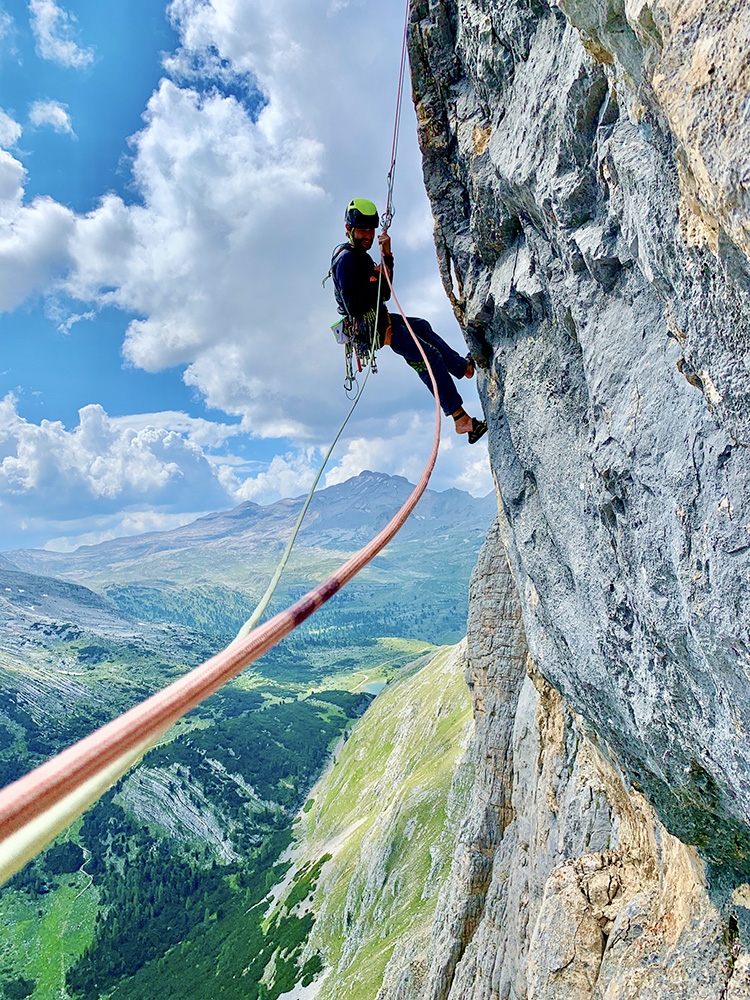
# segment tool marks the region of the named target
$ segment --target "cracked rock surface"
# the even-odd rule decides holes
[[[481,369],[479,384],[489,426],[491,462],[501,496],[501,533],[517,585],[530,652],[540,674],[564,696],[634,786],[642,790],[669,832],[701,850],[712,889],[725,897],[750,878],[750,632],[750,245],[750,97],[750,8],[739,0],[557,0],[413,0],[410,30],[412,74],[426,184],[436,221],[436,241],[444,282]]]
[[[737,1000],[750,996],[750,956],[739,939],[738,924],[712,900],[699,852],[669,834],[646,799],[597,747],[586,724],[536,669],[528,654],[517,593],[495,526],[489,534],[472,581],[467,674],[472,692],[477,733],[474,748],[474,785],[458,837],[450,876],[439,897],[430,940],[399,945],[387,969],[377,1000],[673,1000]]]
[[[443,284],[476,361],[501,509],[472,583],[468,675],[477,719],[476,784],[419,976],[408,981],[389,967],[379,1000],[620,1000],[626,998],[742,998],[750,994],[750,229],[750,6],[735,0],[411,0],[409,41],[415,107]]]

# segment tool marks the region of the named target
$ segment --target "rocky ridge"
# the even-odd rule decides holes
[[[444,284],[475,356],[481,360],[480,389],[490,429],[490,455],[500,497],[500,516],[473,584],[468,657],[477,729],[478,780],[426,953],[401,954],[387,969],[380,999],[707,997],[750,997],[748,969],[750,846],[749,639],[750,521],[749,209],[746,170],[750,140],[748,90],[749,19],[742,3],[544,0],[415,0],[411,7],[410,56],[425,179],[436,221],[436,242]]]
[[[633,788],[592,734],[591,729],[534,667],[526,643],[520,604],[496,528],[490,532],[473,580],[466,670],[473,697],[476,732],[473,748],[475,781],[457,838],[451,872],[440,894],[430,937],[398,946],[385,973],[377,1000],[489,1000],[519,998],[542,1000],[623,1000],[630,997],[738,999],[750,995],[750,956],[739,939],[738,924],[712,901],[699,851],[670,835],[643,794]]]

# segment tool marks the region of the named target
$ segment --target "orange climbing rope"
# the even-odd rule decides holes
[[[85,810],[157,741],[172,724],[274,646],[325,603],[383,549],[404,524],[426,488],[438,455],[441,419],[437,385],[424,350],[410,326],[394,293],[393,297],[419,349],[431,377],[435,402],[435,430],[431,453],[418,484],[400,510],[376,537],[300,600],[183,677],[0,791],[0,881],[9,877]]]
[[[331,598],[394,538],[424,493],[436,461],[440,442],[441,416],[437,383],[424,350],[412,329],[394,292],[390,276],[381,258],[381,274],[385,274],[395,303],[429,371],[435,402],[435,429],[431,453],[418,483],[400,510],[376,537],[298,601],[175,682],[128,711],[0,791],[0,883],[10,877],[85,810],[147,752],[175,722],[269,650]],[[392,196],[403,84],[408,10],[407,6],[393,143],[388,181],[388,203],[382,227],[387,231],[393,215]]]

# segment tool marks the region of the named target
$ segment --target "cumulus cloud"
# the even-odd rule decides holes
[[[50,281],[72,263],[67,247],[75,228],[75,217],[71,211],[47,197],[37,197],[29,205],[23,202],[25,176],[26,172],[22,164],[7,151],[0,149],[0,310],[12,310],[35,291],[49,287]]]
[[[132,205],[111,194],[78,225],[73,250],[77,261],[67,289],[79,298],[99,298],[140,315],[128,328],[124,349],[128,361],[151,372],[172,365],[187,365],[186,380],[213,406],[241,416],[253,435],[323,442],[329,436],[341,411],[341,354],[328,331],[335,314],[331,291],[320,289],[333,245],[341,240],[343,207],[354,194],[384,194],[400,47],[401,13],[374,3],[330,6],[324,0],[275,6],[260,0],[174,0],[167,9],[182,44],[164,63],[173,79],[164,79],[148,103],[144,128],[134,139],[134,179],[141,203]],[[404,206],[400,245],[398,223],[394,227],[400,289],[407,304],[411,286],[423,268],[436,269],[429,239],[431,225],[407,106],[399,167],[398,203]],[[413,376],[390,385],[386,406],[409,409],[430,404]],[[262,99],[251,106],[226,89],[227,77],[253,82]],[[453,323],[443,298],[430,297],[444,319]],[[353,67],[350,54],[355,48],[361,54]]]
[[[113,428],[128,431],[132,430],[139,431],[149,428],[180,433],[194,445],[202,449],[216,449],[221,447],[242,430],[238,424],[229,424],[190,416],[180,411],[159,411],[154,413],[137,414],[120,417],[108,417],[109,423]]]
[[[275,456],[272,460],[268,468],[254,477],[248,477],[241,483],[228,466],[222,472],[222,481],[238,501],[251,500],[260,503],[268,503],[283,497],[294,497],[308,492],[318,470],[322,457],[318,449],[312,448]]]
[[[3,110],[0,108],[0,147],[6,149],[13,146],[20,137],[22,130],[22,126]]]
[[[35,101],[30,107],[29,118],[34,127],[49,126],[59,133],[75,136],[70,117],[64,104],[54,100]]]
[[[23,185],[25,177],[25,170],[22,164],[8,152],[4,150],[0,152],[0,202],[5,208],[5,212],[9,211],[11,206],[19,205],[23,194]]]
[[[83,68],[94,62],[94,49],[80,47],[75,39],[75,17],[68,13],[53,0],[29,0],[30,24],[35,39],[37,54],[44,59],[50,60],[64,67],[73,68]]]
[[[45,420],[36,425],[19,415],[16,397],[10,392],[0,402],[0,507],[4,545],[19,544],[32,525],[35,533],[29,544],[45,543],[62,550],[112,537],[181,524],[214,509],[222,509],[250,498],[263,503],[307,491],[320,461],[314,448],[272,459],[268,469],[231,452],[232,439],[241,432],[240,426],[192,417],[176,410],[111,418],[99,404],[82,407],[77,426],[68,430],[61,422]]]
[[[434,431],[434,423],[427,414],[414,414],[407,427],[399,426],[395,420],[388,421],[385,428],[387,433],[381,436],[356,437],[345,446],[344,453],[325,478],[325,486],[338,484],[367,470],[376,470],[392,475],[401,475],[416,484],[432,447]],[[440,491],[453,487],[464,490],[477,497],[484,496],[494,488],[485,438],[473,446],[467,446],[466,438],[455,435],[452,420],[443,420],[439,458],[430,482],[430,488]]]
[[[152,422],[122,419],[113,421],[99,404],[90,404],[79,410],[79,425],[68,432],[61,422],[44,420],[37,426],[18,415],[16,398],[9,393],[0,404],[0,494],[6,507],[20,507],[26,513],[55,511],[58,517],[69,516],[77,509],[83,514],[95,510],[108,511],[146,500],[151,504],[171,508],[219,505],[226,506],[228,498],[203,450],[189,435]]]
[[[67,430],[61,422],[44,420],[37,425],[20,416],[12,393],[0,401],[0,515],[3,547],[43,545],[62,551],[114,537],[177,526],[211,511],[249,500],[263,504],[306,493],[320,467],[324,452],[315,446],[293,449],[272,459],[265,467],[232,452],[232,441],[241,431],[237,424],[221,424],[175,411],[112,417],[95,403],[80,409],[78,426]],[[369,468],[417,480],[432,443],[433,427],[429,419],[414,415],[408,427],[400,427],[394,417],[384,423],[382,436],[358,436],[343,442],[339,454],[334,456],[324,482],[329,487]],[[480,497],[492,488],[486,446],[480,442],[467,457],[465,445],[458,444],[451,428],[444,427],[440,458],[430,486],[439,490],[455,486]]]
[[[344,356],[328,330],[335,316],[331,287],[320,289],[333,246],[341,240],[343,208],[353,195],[373,196],[383,210],[403,12],[371,0],[350,3],[312,0],[275,4],[260,0],[172,0],[167,10],[181,43],[165,60],[166,75],[148,101],[142,130],[132,138],[132,201],[110,193],[86,216],[76,216],[47,198],[23,203],[24,169],[9,153],[0,154],[0,211],[11,225],[0,236],[0,308],[11,308],[45,283],[86,304],[72,312],[73,322],[100,305],[114,305],[133,315],[122,349],[127,362],[152,372],[177,364],[185,368],[184,380],[212,406],[241,420],[241,430],[257,438],[283,439],[280,456],[259,471],[226,454],[220,458],[193,430],[177,429],[174,413],[137,428],[130,417],[124,426],[98,410],[82,412],[79,429],[25,428],[22,437],[39,449],[54,439],[74,461],[46,465],[69,489],[99,503],[161,505],[178,487],[190,456],[222,505],[247,497],[264,502],[307,489],[322,451],[349,407],[342,390]],[[386,349],[356,414],[356,438],[348,443],[331,482],[371,467],[417,478],[429,450],[433,403],[418,378]],[[436,273],[431,217],[423,187],[412,112],[406,97],[396,185],[396,214],[393,229],[398,294],[409,315],[424,315],[459,349],[462,342]],[[448,428],[435,488],[462,485],[476,493],[491,489],[484,447],[459,444]],[[30,0],[37,31],[72,43],[72,21],[52,0]],[[0,483],[7,491],[27,482],[43,492],[30,444]],[[461,383],[468,410],[479,410],[472,383]],[[93,474],[95,447],[102,449],[101,473]],[[64,106],[58,123],[73,131]]]

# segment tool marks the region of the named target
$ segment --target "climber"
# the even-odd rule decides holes
[[[368,199],[356,198],[348,204],[345,215],[345,225],[348,241],[334,250],[331,266],[336,299],[345,335],[352,342],[360,358],[369,358],[377,315],[377,328],[376,348],[387,345],[413,368],[432,393],[432,386],[428,371],[400,313],[389,313],[383,304],[390,298],[390,287],[367,251],[372,247],[379,218],[376,206]],[[452,378],[474,377],[474,365],[471,357],[462,357],[437,335],[426,320],[409,317],[409,323],[420,341],[434,373],[443,412],[454,419],[456,434],[468,434],[468,441],[473,444],[487,432],[486,423],[468,415]],[[393,259],[389,234],[384,230],[378,237],[383,262],[391,278],[393,273]],[[380,306],[378,310],[378,288],[380,292]]]

